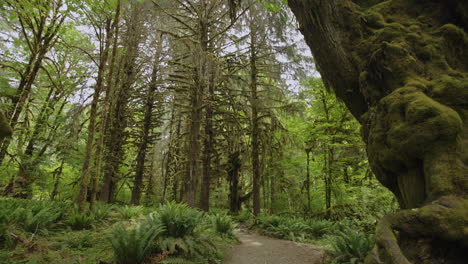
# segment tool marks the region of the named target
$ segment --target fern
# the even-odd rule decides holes
[[[183,256],[187,257],[191,259],[202,259],[207,261],[217,259],[219,256],[216,246],[214,243],[215,238],[208,236],[186,236],[181,238],[169,237],[163,237],[159,238],[158,244],[162,251],[169,251],[172,255]]]
[[[35,232],[39,230],[43,230],[49,228],[53,224],[57,222],[62,216],[62,212],[57,211],[52,208],[45,207],[38,210],[35,210],[38,208],[27,209],[23,208],[19,208],[13,212],[11,220],[18,222],[23,227],[25,231],[31,232]]]
[[[212,224],[215,231],[219,234],[227,237],[231,238],[235,237],[233,232],[235,227],[230,216],[220,214],[216,214],[211,217]]]
[[[135,218],[141,215],[142,215],[143,211],[144,208],[141,206],[131,206],[125,205],[125,206],[117,208],[117,210],[120,214],[123,219],[130,219]]]
[[[372,248],[374,243],[372,236],[360,233],[350,229],[346,229],[343,231],[339,231],[336,236],[333,245],[334,250],[337,254],[336,261],[340,263],[362,263],[369,252]]]
[[[100,204],[98,204],[93,212],[93,216],[96,221],[102,221],[108,218],[109,216],[110,210],[111,212],[112,207],[106,205]]]
[[[94,217],[89,215],[81,214],[72,214],[65,222],[65,224],[69,226],[74,230],[79,230],[90,229],[92,226],[94,221]]]
[[[172,237],[179,238],[188,235],[193,235],[196,227],[202,222],[201,213],[195,209],[190,208],[184,204],[179,204],[172,202],[164,205],[159,208],[156,212],[152,213],[147,217],[148,221],[158,222],[162,224],[165,229],[164,236],[168,237]]]
[[[116,263],[121,264],[135,264],[142,263],[151,252],[153,250],[158,248],[154,244],[155,239],[162,233],[164,232],[164,226],[152,224],[153,225],[142,224],[128,230],[122,227],[119,227],[113,230],[111,237],[111,242]]]

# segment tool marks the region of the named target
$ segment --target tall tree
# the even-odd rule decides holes
[[[456,263],[463,260],[463,249],[466,236],[459,232],[459,227],[468,224],[467,213],[468,167],[465,160],[468,154],[467,108],[465,103],[468,99],[466,86],[468,70],[468,59],[466,51],[468,47],[468,3],[464,1],[361,1],[339,0],[324,1],[314,0],[289,0],[288,3],[300,24],[300,29],[312,51],[326,84],[333,89],[363,126],[363,134],[372,168],[379,181],[392,191],[404,210],[382,219],[376,231],[376,246],[366,263]]]
[[[162,69],[161,64],[163,64],[163,49],[164,39],[162,33],[157,33],[156,42],[156,49],[152,72],[150,82],[146,86],[144,93],[145,100],[143,106],[143,117],[141,133],[141,139],[139,142],[136,168],[135,169],[134,185],[132,191],[132,203],[136,205],[140,204],[141,195],[144,188],[143,181],[145,174],[145,169],[147,153],[152,144],[154,144],[155,139],[154,130],[155,126],[159,126],[161,122],[161,116],[163,111],[163,95],[161,89]],[[154,111],[159,109],[158,113],[154,113]],[[147,187],[151,189],[152,185]]]
[[[114,29],[119,22],[120,10],[120,1],[118,1],[115,7],[110,7],[111,10],[115,10],[115,12],[111,12],[104,20],[104,28],[101,28],[102,24],[97,24],[95,28],[100,28],[98,39],[100,37],[100,47],[97,78],[91,103],[90,116],[85,154],[80,181],[80,188],[77,197],[77,202],[79,206],[79,210],[82,214],[86,209],[86,203],[88,196],[88,191],[90,175],[92,153],[95,139],[96,125],[98,114],[98,107],[99,101],[104,85],[104,78],[109,55],[109,51],[114,37]]]
[[[252,144],[251,155],[253,176],[252,174],[253,190],[253,215],[258,216],[260,212],[260,176],[259,137],[259,109],[258,85],[257,78],[258,80],[257,60],[258,56],[257,52],[258,46],[258,25],[255,19],[257,15],[255,11],[256,6],[252,6],[250,10],[250,49],[250,89],[251,119],[251,132]]]

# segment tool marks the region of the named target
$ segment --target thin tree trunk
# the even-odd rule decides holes
[[[253,214],[257,217],[260,213],[260,177],[259,144],[258,104],[257,83],[258,70],[257,69],[257,56],[256,52],[257,44],[257,34],[255,22],[252,19],[250,27],[250,76],[251,78],[250,82],[251,96],[250,101],[252,110],[251,121],[251,128],[252,148],[251,153],[253,177]]]
[[[307,195],[307,213],[309,213],[311,209],[311,202],[310,185],[310,151],[308,148],[306,151],[307,159],[306,166],[307,176],[306,181],[306,185],[307,191],[306,189]]]
[[[162,47],[162,43],[160,43],[153,68],[152,76],[152,80],[148,87],[146,95],[147,100],[145,106],[145,111],[143,123],[143,129],[141,139],[141,143],[138,150],[136,172],[135,171],[134,183],[131,200],[132,204],[136,205],[140,204],[142,190],[143,188],[143,182],[145,167],[146,155],[148,147],[151,142],[151,133],[153,121],[153,110],[155,106],[155,94],[157,91],[157,85],[159,70],[159,58],[161,51]]]
[[[240,197],[239,190],[239,171],[241,167],[241,162],[239,157],[240,153],[237,151],[229,154],[228,167],[229,190],[230,206],[230,214],[234,215],[238,214],[241,207]]]
[[[90,116],[88,128],[88,133],[84,160],[82,168],[82,172],[80,180],[80,187],[79,192],[77,197],[77,201],[80,213],[83,213],[86,209],[86,204],[90,172],[90,163],[92,155],[94,142],[94,138],[96,122],[98,111],[98,107],[100,95],[103,87],[104,75],[108,57],[109,49],[113,36],[111,28],[111,23],[110,19],[107,23],[107,27],[106,30],[107,34],[104,45],[99,64],[98,71],[98,75],[92,100],[91,105]],[[118,17],[119,11],[118,7],[116,14],[116,18]],[[116,19],[113,21],[115,22],[118,20]]]
[[[208,213],[209,210],[210,191],[211,177],[211,167],[213,151],[214,150],[213,145],[214,134],[213,127],[213,113],[214,91],[214,72],[211,75],[209,87],[208,91],[208,95],[206,107],[205,124],[205,133],[203,159],[203,175],[201,187],[200,208]]]
[[[55,179],[54,184],[53,190],[52,191],[50,197],[51,200],[55,200],[57,195],[58,195],[58,191],[61,178],[63,171],[63,170],[65,159],[62,159],[62,160],[59,167],[55,170],[54,169],[53,175]]]
[[[113,47],[109,67],[109,72],[107,76],[107,82],[105,94],[105,97],[102,103],[103,109],[101,113],[102,119],[100,125],[99,131],[100,133],[96,148],[96,155],[95,170],[92,181],[92,191],[90,199],[90,207],[92,211],[95,209],[96,202],[98,198],[98,194],[100,190],[99,184],[101,179],[104,157],[104,146],[109,126],[111,115],[111,111],[112,97],[114,89],[114,80],[116,79],[114,76],[115,62],[117,57],[118,49],[118,44],[120,25],[119,27],[120,19],[120,11],[121,1],[119,0],[117,6],[115,21],[111,30],[114,30],[114,35],[112,47]]]

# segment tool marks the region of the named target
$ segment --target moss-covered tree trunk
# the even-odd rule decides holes
[[[367,257],[366,263],[463,263],[463,252],[468,249],[468,198],[468,126],[468,34],[468,1],[408,0],[354,0],[289,0],[289,5],[299,21],[301,30],[314,55],[318,67],[327,85],[333,89],[363,126],[363,136],[366,143],[370,163],[377,178],[396,195],[403,210],[382,220],[377,227],[376,245],[371,255]]]

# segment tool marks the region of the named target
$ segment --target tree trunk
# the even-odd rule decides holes
[[[257,78],[258,74],[257,65],[257,50],[256,52],[257,44],[257,32],[255,22],[256,21],[252,20],[250,26],[250,71],[250,75],[251,79],[250,82],[251,96],[250,100],[252,113],[251,116],[251,128],[252,148],[251,153],[253,177],[253,215],[258,216],[260,212],[260,172],[259,149],[259,138],[258,109]]]
[[[205,121],[205,128],[203,156],[203,174],[201,187],[200,204],[200,209],[208,212],[209,208],[211,175],[212,172],[211,169],[212,158],[214,149],[213,144],[214,137],[213,124],[213,113],[214,91],[214,77],[214,73],[211,73],[210,81],[208,89],[208,94],[206,106]]]
[[[233,153],[229,154],[228,169],[229,191],[230,209],[230,214],[234,215],[238,214],[241,208],[240,196],[239,191],[239,171],[241,167],[240,153],[241,152],[237,151]]]
[[[134,84],[137,71],[136,59],[139,51],[139,47],[142,40],[141,35],[142,20],[140,12],[143,12],[140,4],[136,3],[131,12],[131,16],[127,24],[124,42],[124,50],[121,83],[118,87],[116,83],[115,101],[111,108],[110,114],[109,128],[106,136],[107,140],[106,144],[107,152],[104,178],[101,190],[101,201],[108,202],[112,202],[114,198],[115,187],[118,173],[124,157],[124,147],[127,138],[126,129],[128,125],[128,106],[131,92]]]
[[[300,29],[312,51],[318,67],[327,86],[333,89],[363,126],[363,135],[372,169],[379,181],[393,192],[404,210],[382,219],[377,228],[376,245],[371,255],[366,259],[366,263],[464,263],[463,253],[467,248],[466,234],[460,231],[460,227],[468,225],[467,201],[468,183],[468,125],[467,87],[468,77],[468,3],[464,1],[450,1],[390,0],[386,1],[314,0],[289,0],[289,4],[300,24]]]
[[[110,20],[107,22],[107,26],[106,30],[107,34],[104,45],[104,48],[100,57],[97,79],[93,96],[91,104],[90,116],[88,128],[88,133],[86,145],[85,154],[80,181],[80,187],[79,192],[77,197],[77,201],[79,208],[79,212],[82,213],[86,210],[86,204],[88,193],[88,189],[90,173],[90,164],[93,150],[95,129],[98,112],[98,107],[100,95],[103,88],[104,76],[106,66],[108,58],[110,45],[112,41],[113,36],[112,31],[111,21]],[[118,7],[114,24],[118,17],[120,8]]]
[[[307,157],[306,168],[306,176],[307,200],[307,212],[309,213],[311,209],[311,203],[310,184],[310,154],[311,150],[307,148],[306,153]]]
[[[64,163],[65,159],[62,159],[62,160],[59,167],[52,172],[52,174],[54,177],[55,178],[53,190],[52,191],[50,197],[51,200],[55,200],[58,194],[58,191],[61,178],[63,171]]]
[[[92,191],[90,199],[90,209],[94,211],[96,203],[99,197],[101,189],[100,184],[103,168],[104,159],[105,141],[110,124],[112,99],[114,90],[114,82],[117,78],[114,77],[114,71],[117,67],[115,62],[118,54],[118,44],[120,28],[120,11],[121,1],[119,0],[116,12],[117,12],[113,26],[114,36],[112,46],[112,50],[107,77],[106,86],[105,97],[102,103],[102,108],[101,115],[102,119],[100,124],[99,133],[100,133],[96,148],[96,154],[95,169],[92,181]]]
[[[155,62],[153,66],[152,79],[147,89],[146,98],[145,110],[143,124],[143,129],[141,137],[141,142],[138,150],[136,172],[135,171],[134,185],[132,190],[132,194],[131,201],[133,205],[138,205],[140,204],[142,189],[143,191],[143,181],[145,169],[145,165],[147,150],[151,142],[151,135],[153,120],[153,110],[156,104],[155,99],[155,94],[157,90],[158,73],[159,65],[159,55],[161,52],[162,46],[162,42],[157,53]]]

